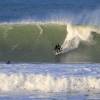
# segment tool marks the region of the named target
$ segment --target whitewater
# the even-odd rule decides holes
[[[81,100],[88,98],[92,98],[95,96],[97,99],[98,97],[98,93],[100,93],[100,86],[99,88],[100,80],[100,74],[99,76],[100,70],[100,65],[95,63],[96,64],[9,64],[11,65],[3,64],[4,63],[0,64],[0,99],[4,98],[8,98],[12,99],[14,95],[15,99],[16,100],[19,98],[22,100],[21,98],[28,97],[25,99],[30,99],[34,100],[41,99],[52,100],[53,98],[57,100],[66,100],[66,96],[67,98],[68,96],[69,100],[74,100],[74,98],[78,98],[82,97],[82,99]],[[59,96],[62,95],[64,96]],[[73,97],[71,98],[69,97]],[[81,99],[77,99],[79,100]]]
[[[68,23],[58,22],[17,22],[15,23],[1,23],[0,26],[0,36],[1,34],[0,41],[0,60],[3,61],[3,62],[8,60],[9,59],[14,62],[36,62],[41,63],[39,62],[56,63],[71,63],[76,62],[74,63],[87,62],[92,62],[96,63],[100,62],[99,55],[100,57],[99,53],[100,45],[99,47],[100,41],[100,31],[99,26],[94,25],[81,25]],[[57,43],[58,43],[61,45],[62,49],[61,55],[56,57],[55,58],[54,48]]]
[[[42,0],[1,0],[0,3],[0,100],[100,100],[100,20],[100,0]],[[62,49],[61,55],[55,56],[54,46],[59,43],[61,45]],[[9,60],[11,64],[6,64]]]
[[[77,48],[79,47],[80,42],[82,42],[86,44],[90,45],[94,44],[95,41],[93,39],[93,33],[95,33],[100,34],[100,32],[99,28],[95,27],[97,26],[92,27],[94,26],[90,26],[82,25],[84,26],[80,25],[76,25],[68,24],[66,26],[66,32],[67,34],[65,39],[64,42],[61,47],[62,47],[62,53],[64,53]]]

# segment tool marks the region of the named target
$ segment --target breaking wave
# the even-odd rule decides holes
[[[85,58],[86,58],[87,56],[89,62],[93,61],[95,62],[99,62],[99,56],[98,54],[100,46],[99,47],[100,38],[99,40],[100,35],[100,31],[99,26],[87,25],[82,25],[67,23],[59,22],[25,22],[7,23],[1,23],[0,26],[0,61],[4,61],[9,59],[13,61],[23,62],[21,61],[29,62],[27,61],[34,62],[63,62],[62,60],[63,56],[61,56],[61,59],[55,59],[54,48],[57,43],[61,44],[63,50],[62,53],[64,53],[68,54],[68,52],[75,49],[76,50],[78,50],[82,48],[83,45],[85,50],[86,51],[84,55]],[[84,59],[81,52],[83,52],[83,48],[80,52],[78,51],[75,52],[75,58],[73,61],[74,56],[73,54],[73,58],[67,57],[71,61],[65,60],[64,59],[64,63],[69,62],[80,62],[80,58],[82,62],[87,62],[87,59],[86,59]],[[70,53],[69,53],[70,55],[72,54]],[[78,55],[78,56],[76,55],[77,53]],[[98,49],[98,53],[97,51]]]
[[[95,77],[89,76],[85,77],[85,76],[80,77],[74,76],[62,77],[64,76],[60,77],[55,77],[51,75],[33,74],[9,74],[9,75],[4,73],[0,73],[0,91],[1,93],[12,92],[16,92],[20,91],[27,92],[47,92],[45,93],[49,92],[53,92],[51,93],[56,92],[91,92],[100,91],[100,85],[99,87],[100,81],[100,77],[97,77],[93,76]]]
[[[71,50],[75,49],[79,47],[80,42],[85,42],[87,44],[94,44],[93,33],[93,32],[99,34],[100,34],[100,30],[98,28],[91,26],[93,27],[87,26],[83,25],[85,26],[75,25],[67,24],[66,28],[67,34],[63,44],[62,43],[62,47],[63,51],[61,52],[67,52]]]

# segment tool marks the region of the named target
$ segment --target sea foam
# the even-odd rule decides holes
[[[89,26],[83,25],[85,26],[81,25],[73,25],[69,23],[69,24],[66,25],[66,33],[67,33],[64,41],[62,45],[62,47],[63,51],[61,52],[67,52],[74,49],[78,48],[80,43],[83,42],[86,44],[94,44],[95,40],[94,42],[93,32],[94,33],[100,34],[100,30],[95,26]]]
[[[93,76],[95,77],[90,76],[86,77],[85,76],[81,77],[73,76],[64,77],[64,76],[59,77],[55,77],[52,75],[34,74],[21,74],[23,73],[17,74],[19,73],[13,74],[9,74],[9,75],[4,73],[0,73],[0,90],[1,94],[3,91],[3,93],[8,92],[14,92],[18,91],[21,92],[19,91],[28,92],[37,92],[35,91],[43,92],[47,92],[45,93],[50,92],[87,92],[92,91],[90,92],[100,91],[100,85],[99,87],[100,81],[100,77],[97,77]]]

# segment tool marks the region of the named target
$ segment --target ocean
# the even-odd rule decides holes
[[[89,1],[83,0],[76,0],[78,1],[72,0],[27,0],[29,1],[25,0],[21,1],[22,0],[2,0],[4,1],[0,1],[0,22],[12,22],[25,21],[23,22],[29,21],[27,22],[35,21],[39,22],[40,21],[44,22],[47,21],[61,21],[68,22],[68,21],[72,23],[79,24],[92,24],[96,25],[100,24],[98,20],[99,20],[100,13],[99,15],[100,9],[99,11],[100,1],[98,0],[87,0]]]
[[[0,100],[91,100],[95,100],[100,99],[100,52],[99,54],[100,48],[100,21],[99,23],[100,15],[100,1],[98,0],[40,0],[4,0],[0,2]],[[59,43],[61,45],[62,51],[60,55],[55,55],[54,46]],[[6,63],[9,61],[9,64]]]
[[[100,85],[99,87],[100,81],[100,64],[94,63],[96,64],[31,64],[21,63],[19,64],[8,64],[10,65],[4,64],[0,64],[0,99],[3,100],[92,100],[98,100],[100,97]]]

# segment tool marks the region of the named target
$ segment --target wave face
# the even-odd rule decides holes
[[[98,62],[100,61],[99,56],[100,56],[99,53],[100,48],[99,43],[100,45],[100,40],[99,27],[95,26],[83,25],[76,25],[60,23],[14,23],[10,24],[6,23],[7,24],[1,24],[0,27],[0,61],[4,61],[9,59],[16,62],[57,62],[61,63],[72,62]],[[54,46],[58,43],[62,44],[63,52],[63,54],[59,56],[55,57],[54,52]]]

